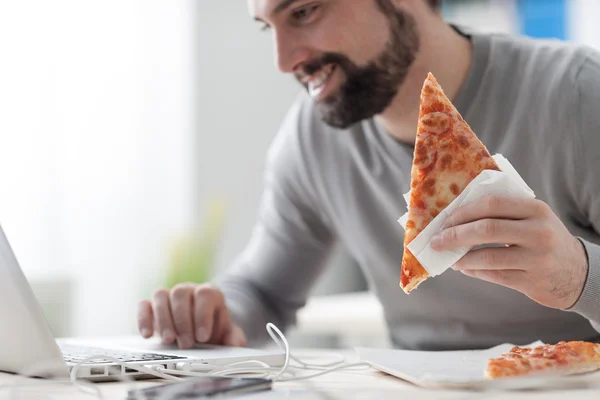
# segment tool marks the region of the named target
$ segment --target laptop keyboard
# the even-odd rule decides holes
[[[114,350],[84,346],[62,345],[61,343],[60,347],[63,357],[66,362],[77,363],[92,356],[106,356],[124,362],[144,362],[165,361],[187,359],[187,357],[143,352],[134,352]],[[101,359],[99,358],[86,361],[86,364],[99,364],[114,363],[114,361],[110,359]]]

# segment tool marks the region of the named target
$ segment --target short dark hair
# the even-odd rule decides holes
[[[442,0],[428,0],[429,5],[433,8],[436,9],[440,7],[442,2]]]

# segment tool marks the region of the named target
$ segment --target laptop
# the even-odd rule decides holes
[[[158,338],[145,339],[135,336],[131,337],[91,339],[79,338],[64,338],[56,339],[53,335],[33,291],[20,267],[3,230],[0,225],[0,371],[38,377],[66,377],[79,362],[94,355],[99,357],[78,366],[76,374],[78,378],[94,381],[152,378],[152,375],[139,372],[132,368],[127,368],[104,357],[110,357],[130,364],[149,366],[160,365],[169,369],[186,369],[190,364],[215,365],[223,366],[233,363],[252,360],[258,360],[274,367],[282,366],[286,356],[281,350],[267,350],[221,346],[201,345],[189,350],[179,350],[176,345],[163,345]]]

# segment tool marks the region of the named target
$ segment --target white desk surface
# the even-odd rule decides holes
[[[417,399],[446,399],[450,400],[479,399],[483,398],[497,400],[507,399],[516,400],[568,399],[575,400],[600,399],[600,389],[586,389],[539,391],[487,392],[422,389],[399,379],[368,369],[360,371],[337,371],[330,374],[304,381],[276,383],[271,391],[238,397],[249,400],[260,399],[345,399]],[[81,392],[69,385],[46,385],[43,380],[24,380],[9,374],[0,374],[0,399],[16,400],[43,399],[91,399],[98,398]],[[141,388],[163,383],[159,380],[146,380],[133,383],[112,382],[95,384],[106,400],[125,399],[128,390],[134,387]],[[2,386],[16,383],[16,379],[21,383],[34,381],[39,384],[34,387],[25,387],[13,392]],[[324,354],[327,350],[312,350],[296,351],[297,356]],[[342,353],[348,356],[348,361],[353,361],[354,351],[347,351]],[[330,350],[334,353],[341,353],[337,350]]]

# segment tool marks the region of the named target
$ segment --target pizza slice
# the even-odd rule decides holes
[[[418,120],[414,157],[411,172],[411,187],[404,241],[404,251],[401,268],[400,287],[408,294],[429,276],[427,271],[407,248],[408,244],[449,204],[461,193],[468,184],[484,170],[500,170],[493,158],[445,94],[433,75],[429,73],[422,88],[420,99],[420,114]]]
[[[563,341],[553,345],[547,344],[532,348],[515,346],[507,353],[489,360],[484,374],[487,379],[498,379],[502,378],[547,375],[570,375],[594,371],[600,369],[600,344],[581,341],[573,341],[567,342]]]

